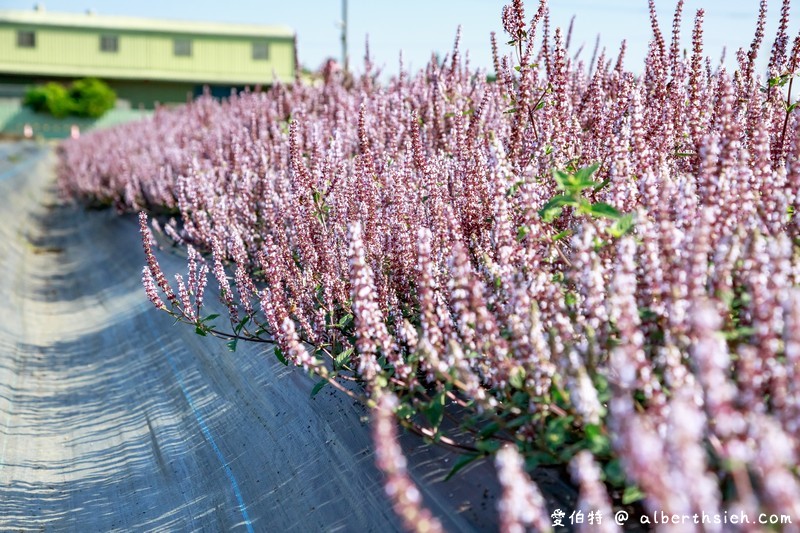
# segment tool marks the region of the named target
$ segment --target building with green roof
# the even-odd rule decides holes
[[[151,109],[155,103],[179,103],[199,94],[207,87],[217,96],[228,96],[231,90],[272,84],[276,80],[289,83],[294,78],[295,38],[292,29],[280,26],[179,21],[100,15],[90,11],[83,14],[53,13],[38,8],[30,11],[0,10],[0,97],[20,97],[29,85],[50,81],[68,82],[82,77],[95,77],[105,81],[133,108]]]

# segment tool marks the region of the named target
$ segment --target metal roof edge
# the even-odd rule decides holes
[[[251,37],[268,37],[293,38],[295,34],[294,30],[286,26],[211,22],[181,20],[157,19],[88,13],[71,13],[40,11],[0,10],[0,23],[40,26],[77,28],[155,33],[179,33],[199,35]]]

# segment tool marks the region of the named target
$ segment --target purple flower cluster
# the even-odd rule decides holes
[[[738,68],[732,73],[703,56],[703,10],[696,12],[690,53],[679,52],[683,2],[677,3],[671,42],[666,44],[650,1],[653,35],[641,76],[624,69],[624,46],[615,60],[604,49],[587,61],[571,53],[560,29],[551,32],[545,0],[527,22],[521,0],[503,8],[503,23],[513,47],[503,56],[493,36],[495,75],[470,70],[456,47],[451,57],[379,84],[368,59],[366,74],[355,78],[328,67],[318,81],[243,93],[221,102],[205,97],[178,109],[160,109],[151,120],[91,134],[64,143],[59,182],[64,193],[84,202],[178,218],[165,230],[189,247],[189,273],[173,291],[154,258],[145,215],[141,219],[147,264],[142,281],[152,303],[209,332],[200,310],[208,272],[215,277],[237,338],[258,339],[266,331],[292,362],[332,379],[360,379],[380,402],[377,425],[379,464],[393,482],[391,495],[403,517],[436,528],[430,517],[410,513],[411,494],[391,445],[387,412],[401,404],[423,412],[443,397],[502,425],[524,456],[540,449],[553,420],[563,420],[569,435],[606,437],[610,448],[587,446],[596,456],[575,455],[573,469],[583,505],[610,509],[622,490],[608,477],[605,493],[599,468],[618,462],[624,471],[623,486],[644,491],[644,508],[677,514],[745,509],[800,515],[800,483],[796,466],[800,447],[800,214],[800,125],[791,90],[800,62],[800,38],[788,38],[789,1],[784,2],[766,78],[755,71],[767,17],[764,0],[751,48],[737,52]],[[504,488],[503,523],[508,531],[544,523],[535,490],[513,494],[520,482],[517,453],[506,449],[497,454]],[[599,166],[579,199],[567,204],[565,189],[593,163]],[[435,414],[423,433],[439,432]],[[551,205],[561,205],[553,217],[542,214]],[[531,505],[521,514],[515,498]],[[403,414],[403,425],[419,424]]]

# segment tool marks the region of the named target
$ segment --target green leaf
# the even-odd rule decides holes
[[[532,417],[531,413],[526,413],[515,418],[506,423],[504,427],[507,430],[514,429],[522,426],[531,421]]]
[[[800,102],[796,102],[789,105],[786,108],[786,112],[789,113],[793,112],[797,106]]]
[[[352,314],[348,314],[343,317],[340,320],[336,326],[340,329],[342,329],[346,327],[353,320],[353,316]]]
[[[619,238],[631,231],[634,226],[634,221],[633,214],[626,214],[618,218],[611,227],[607,228],[607,231],[612,237]]]
[[[478,437],[482,439],[493,436],[498,431],[501,429],[499,423],[495,422],[491,422],[478,433]]]
[[[530,396],[527,392],[523,391],[518,391],[513,393],[512,397],[512,401],[515,405],[520,406],[527,406],[530,401]]]
[[[590,424],[585,427],[584,433],[586,442],[589,450],[595,455],[604,455],[608,453],[610,449],[610,440],[607,435],[604,435],[600,426],[595,424]]]
[[[516,181],[513,185],[511,185],[507,191],[506,196],[509,198],[513,197],[517,193],[521,186],[525,184],[525,182],[521,180],[518,180],[520,181]]]
[[[335,365],[335,368],[339,369],[345,365],[349,360],[350,355],[353,353],[353,346],[337,354],[334,361]]]
[[[321,391],[328,382],[328,381],[324,379],[317,382],[312,389],[311,394],[312,395],[310,395],[312,399]]]
[[[768,83],[769,87],[782,86],[787,84],[791,76],[787,73],[781,75],[777,77],[769,78]]]
[[[207,332],[205,326],[202,326],[204,325],[198,323],[196,326],[195,333],[201,336],[207,336]]]
[[[403,403],[398,406],[395,411],[396,417],[401,420],[405,419],[409,419],[417,413],[414,410],[410,405]]]
[[[747,338],[755,334],[756,330],[753,326],[742,326],[737,328],[732,331],[727,331],[723,333],[725,339],[729,341],[733,341]]]
[[[593,186],[595,192],[599,191],[607,186],[610,182],[610,178],[608,178],[603,181]]]
[[[626,478],[620,462],[620,458],[614,458],[603,466],[603,472],[605,477],[605,481],[612,487],[622,487],[626,480]]]
[[[557,208],[552,208],[545,210],[540,210],[539,214],[545,223],[551,223],[559,217],[561,216],[563,208],[559,207]]]
[[[235,352],[237,347],[238,339],[233,339],[226,343],[226,345],[231,352]]]
[[[556,417],[548,423],[545,435],[545,441],[549,450],[551,451],[558,452],[563,444],[567,441],[573,418],[572,416]]]
[[[573,233],[572,229],[567,229],[557,234],[552,238],[554,242],[556,242],[572,235]]]
[[[221,315],[217,314],[210,314],[201,320],[201,322],[205,323],[206,322],[211,321],[219,317]]]
[[[578,302],[578,298],[576,293],[572,291],[567,291],[564,295],[564,303],[570,307],[574,307]]]
[[[608,218],[616,220],[622,217],[622,215],[617,209],[610,205],[606,203],[602,202],[598,202],[591,205],[590,212],[593,216],[598,217]]]
[[[509,382],[514,388],[519,389],[524,389],[525,385],[525,377],[526,375],[524,367],[515,367],[511,372],[509,378]]]
[[[622,498],[622,504],[627,505],[641,500],[645,498],[645,494],[639,487],[635,486],[627,486],[624,490]]]
[[[274,349],[274,353],[276,357],[283,365],[288,366],[289,366],[289,362],[288,361],[285,357],[282,351],[277,345]]]
[[[558,170],[554,170],[554,177],[558,188],[570,195],[578,195],[584,190],[588,188],[593,188],[599,184],[591,179],[591,175],[600,167],[597,163],[587,167],[583,167],[575,171],[575,173],[570,173]]]
[[[541,109],[545,106],[545,102],[546,101],[542,100],[535,106],[534,110],[537,111]]]
[[[444,390],[435,395],[433,399],[421,410],[430,423],[433,428],[437,430],[444,416],[445,395]]]
[[[573,176],[568,173],[558,170],[554,170],[554,178],[556,181],[557,186],[560,190],[567,191],[569,188],[572,181]]]
[[[492,454],[500,448],[501,444],[499,441],[493,440],[481,440],[476,442],[476,447],[478,450],[488,454]]]
[[[559,461],[549,453],[541,451],[526,454],[525,461],[525,470],[531,471],[543,465],[553,465]]]
[[[249,321],[251,317],[249,316],[251,315],[247,315],[241,319],[234,329],[235,334],[238,335],[243,329]]]
[[[593,382],[597,391],[598,399],[604,406],[610,400],[611,394],[608,381],[608,377],[600,373],[596,373],[593,378]]]
[[[545,222],[549,223],[556,219],[561,213],[562,208],[565,206],[575,206],[579,205],[578,201],[570,195],[557,195],[550,199],[539,211],[539,215]]]
[[[516,238],[517,242],[522,242],[525,238],[530,232],[531,231],[530,227],[526,226],[522,226],[518,228]]]
[[[480,458],[485,456],[482,454],[467,454],[461,456],[456,462],[453,467],[447,475],[443,481],[447,481],[451,479],[454,475],[467,466]]]
[[[578,181],[585,182],[592,181],[591,176],[599,169],[600,165],[599,163],[594,163],[594,164],[578,169],[575,176]]]

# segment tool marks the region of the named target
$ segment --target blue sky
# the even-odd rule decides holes
[[[502,34],[500,15],[504,0],[349,0],[349,35],[351,64],[358,71],[364,52],[365,35],[369,34],[370,50],[375,61],[389,75],[397,72],[399,50],[403,50],[405,65],[415,69],[424,66],[433,51],[443,55],[451,50],[456,28],[462,25],[462,50],[468,49],[473,66],[491,68],[489,37],[491,30]],[[49,0],[41,2],[49,11],[81,12],[91,8],[97,13],[174,19],[279,24],[293,27],[298,34],[300,59],[304,66],[316,69],[326,57],[340,57],[339,24],[341,17],[341,0],[198,0],[190,1],[139,0],[133,1],[93,0]],[[601,35],[601,43],[616,52],[622,39],[628,39],[627,68],[639,72],[650,34],[646,0],[550,0],[552,24],[566,28],[573,13],[576,17],[572,51],[585,42],[585,55],[590,55],[597,33]],[[689,48],[692,21],[696,8],[705,8],[706,52],[714,58],[719,59],[723,46],[728,45],[727,57],[731,66],[736,48],[748,47],[753,34],[759,0],[686,0],[683,29],[685,47]],[[670,35],[675,0],[657,0],[662,31]],[[770,45],[781,1],[771,0],[766,45]],[[26,0],[2,0],[2,8],[32,9],[34,2]],[[527,13],[532,14],[538,3],[533,0],[526,0]],[[798,29],[796,24],[789,28],[794,36]]]

